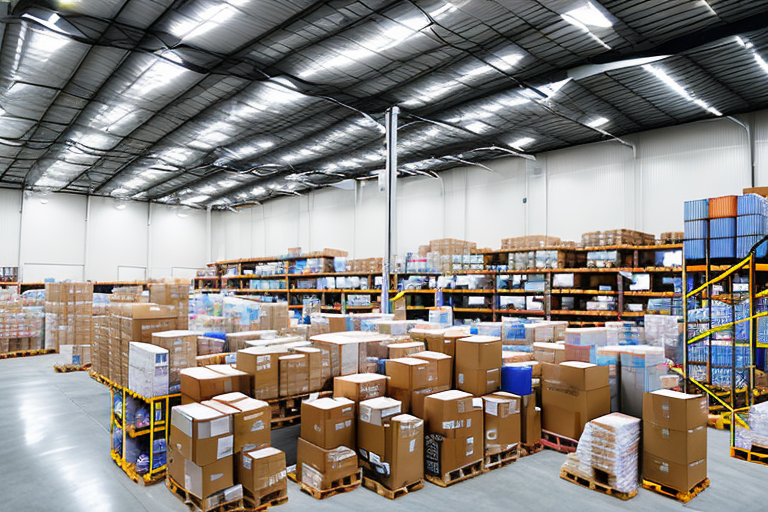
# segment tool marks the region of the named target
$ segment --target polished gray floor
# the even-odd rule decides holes
[[[188,511],[162,484],[144,488],[130,481],[109,458],[109,393],[107,388],[90,379],[86,373],[55,374],[52,369],[54,355],[0,361],[0,511],[97,511],[102,512],[155,511]],[[636,497],[625,503],[559,479],[559,469],[565,456],[549,450],[520,460],[508,467],[446,489],[427,484],[424,489],[393,503],[364,489],[319,502],[300,492],[295,484],[289,483],[289,502],[275,510],[282,512],[305,510],[339,510],[468,511],[508,509],[545,511],[588,510],[595,512],[623,509],[628,511],[693,510],[717,512],[728,510],[764,510],[768,499],[768,467],[739,461],[728,457],[728,435],[724,432],[709,430],[709,474],[712,486],[686,506],[642,489]],[[292,446],[296,428],[273,433],[274,444]]]

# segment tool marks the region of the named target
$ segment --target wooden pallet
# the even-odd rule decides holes
[[[482,474],[483,474],[483,465],[484,461],[480,461],[467,465],[447,473],[440,477],[427,474],[425,475],[425,479],[434,484],[443,487],[447,487]]]
[[[321,490],[317,489],[299,481],[295,471],[288,471],[287,474],[288,479],[299,484],[302,491],[319,500],[325,499],[335,495],[352,491],[361,485],[362,481],[362,469],[358,469],[356,473],[332,482],[329,488]]]
[[[68,373],[78,371],[89,371],[91,368],[91,363],[86,363],[88,364],[80,365],[69,364],[67,365],[54,365],[53,368],[56,373]]]
[[[13,358],[34,356],[41,355],[57,353],[55,349],[38,349],[36,350],[27,350],[10,352],[4,353],[0,353],[0,359],[8,359]]]
[[[514,448],[502,451],[498,453],[485,456],[484,465],[484,472],[487,472],[507,466],[516,461],[520,456],[519,445],[515,445]]]
[[[564,453],[571,453],[576,451],[578,445],[578,441],[546,430],[542,430],[542,437],[541,444],[545,447]]]
[[[540,442],[533,444],[528,444],[520,443],[519,447],[520,457],[529,456],[542,451],[544,447]]]
[[[394,500],[403,496],[409,493],[414,492],[423,488],[424,484],[423,479],[407,485],[403,487],[392,490],[386,487],[377,481],[367,477],[363,477],[362,485],[367,488],[388,499]]]
[[[585,488],[593,490],[625,501],[637,496],[637,490],[628,493],[626,492],[619,491],[607,485],[587,479],[561,468],[560,474],[560,478],[576,484]]]
[[[710,480],[707,478],[686,492],[677,490],[671,487],[660,484],[644,479],[642,481],[643,488],[650,490],[657,493],[677,500],[686,503],[693,499],[710,485]]]
[[[759,464],[768,465],[768,448],[758,447],[753,445],[751,450],[747,450],[735,447],[731,447],[730,452],[730,456],[738,459]]]
[[[245,496],[236,500],[225,502],[220,502],[212,506],[206,508],[202,500],[190,493],[169,476],[166,478],[166,487],[184,503],[191,511],[198,512],[262,512],[273,506],[281,505],[288,501],[287,491],[279,491],[266,496],[258,500],[254,500],[253,497]]]
[[[308,393],[287,397],[282,397],[277,399],[267,400],[272,409],[271,428],[276,429],[300,423],[301,413],[301,403],[313,394],[317,394],[319,398],[328,397],[332,396],[333,391],[322,391],[318,392]]]

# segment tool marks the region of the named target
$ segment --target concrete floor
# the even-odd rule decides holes
[[[86,373],[55,374],[52,369],[54,356],[0,360],[0,483],[0,511],[32,511],[37,510],[113,512],[164,511],[184,512],[189,510],[161,484],[145,487],[134,484],[109,458],[109,393],[107,388],[90,379]],[[422,490],[392,503],[363,488],[323,501],[314,500],[289,481],[289,502],[275,510],[281,511],[357,509],[372,512],[379,510],[396,511],[458,511],[512,509],[546,511],[578,510],[609,511],[620,509],[632,511],[684,510],[711,511],[764,509],[768,499],[768,467],[739,461],[728,456],[728,433],[709,429],[709,470],[712,486],[686,506],[643,489],[634,498],[626,503],[559,479],[559,468],[566,456],[549,450],[524,458],[505,468],[445,489],[429,484]],[[294,428],[273,432],[274,445],[293,447],[298,430]],[[289,461],[296,454],[288,452]]]

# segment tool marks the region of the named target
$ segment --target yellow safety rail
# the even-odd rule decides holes
[[[711,285],[716,283],[726,278],[732,274],[739,270],[751,262],[752,256],[748,256],[748,257],[732,267],[727,271],[705,283],[686,295],[686,299],[696,295]]]
[[[707,393],[711,397],[715,399],[718,403],[724,407],[733,414],[736,411],[740,411],[745,408],[735,409],[733,408],[725,402],[715,393],[706,386],[706,385],[691,377],[687,377],[681,369],[677,368],[672,368],[672,370],[679,374],[683,377]],[[738,417],[738,415],[734,415],[741,424],[748,429],[750,428],[745,422]]]

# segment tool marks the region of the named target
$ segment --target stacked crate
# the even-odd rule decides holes
[[[737,257],[742,258],[746,257],[753,246],[762,240],[764,236],[768,235],[768,199],[762,196],[755,194],[746,194],[738,198],[737,206],[736,231]],[[757,249],[755,253],[757,257],[766,257],[766,251],[768,243],[763,242]]]
[[[736,221],[738,196],[724,196],[709,199],[709,238],[710,258],[716,259],[723,258],[736,258]]]
[[[705,258],[707,241],[709,234],[709,199],[700,199],[702,200],[689,201],[685,202],[684,209],[684,254],[686,259],[691,260],[701,260]]]

